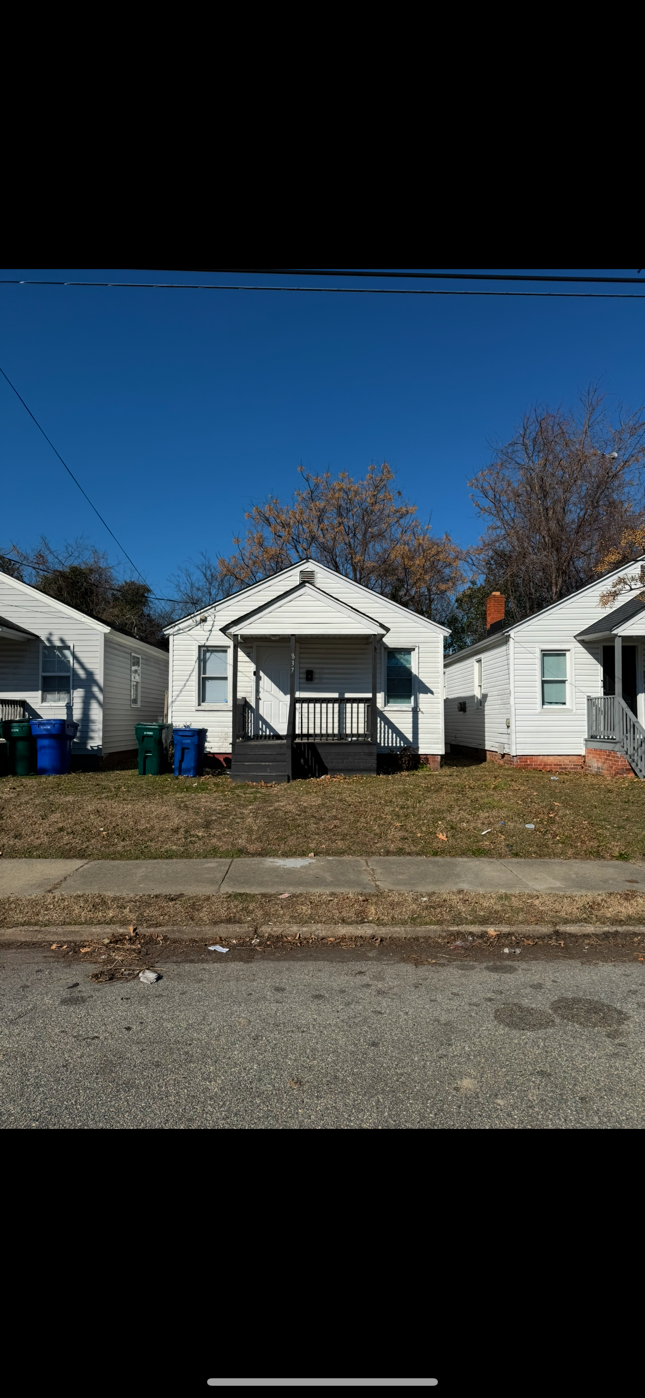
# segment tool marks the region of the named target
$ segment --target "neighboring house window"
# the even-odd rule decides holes
[[[42,645],[42,668],[41,681],[42,703],[71,703],[71,688],[72,654],[70,648]]]
[[[213,649],[203,647],[200,652],[200,703],[205,704],[228,703],[228,653],[226,649]]]
[[[412,701],[413,675],[412,668],[412,652],[408,650],[387,650],[387,680],[386,701],[388,705],[397,706],[410,706]]]
[[[476,703],[479,708],[482,704],[483,691],[482,676],[482,659],[479,658],[474,661],[474,686]]]
[[[567,652],[542,652],[542,706],[567,706]]]
[[[131,707],[140,707],[141,689],[141,655],[131,654]]]

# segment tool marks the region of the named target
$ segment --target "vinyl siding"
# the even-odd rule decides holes
[[[316,586],[390,629],[379,649],[378,677],[379,743],[384,748],[412,745],[427,754],[443,753],[443,630],[333,572],[315,564]],[[187,723],[207,727],[207,750],[227,753],[231,747],[231,683],[229,666],[229,703],[226,708],[212,709],[198,705],[198,648],[203,645],[227,647],[232,663],[232,642],[219,629],[292,588],[298,581],[299,568],[271,578],[242,596],[224,600],[206,613],[207,621],[183,621],[173,633],[171,649],[170,710],[173,724]],[[321,607],[299,615],[298,628],[290,617],[288,633],[299,635],[298,693],[303,697],[313,691],[304,679],[304,670],[312,667],[315,677],[313,689],[322,694],[371,695],[371,643],[365,635],[348,635],[343,614],[326,607],[323,634],[309,634],[314,625],[320,630]],[[411,648],[416,676],[413,708],[385,708],[383,647]],[[238,696],[255,703],[254,656],[253,641],[239,646]],[[278,623],[267,619],[267,633],[280,635]],[[361,617],[356,618],[355,631],[361,629]]]
[[[107,635],[105,639],[104,683],[105,701],[103,743],[103,754],[137,749],[134,727],[135,723],[155,721],[163,717],[165,696],[168,686],[168,655],[153,648],[147,648],[133,640]],[[141,656],[141,704],[133,708],[130,701],[131,691],[131,653]]]
[[[477,655],[469,653],[445,669],[445,722],[446,742],[482,749],[498,750],[502,743],[505,751],[510,751],[510,732],[506,725],[510,711],[509,648],[505,637],[498,645]],[[478,657],[482,663],[482,702],[480,707],[476,702],[475,681],[475,661]],[[458,702],[466,702],[466,713],[459,712]]]
[[[60,608],[35,589],[19,587],[0,574],[0,615],[33,632],[46,644],[70,647],[73,653],[72,696],[73,718],[80,725],[73,749],[76,753],[100,752],[102,741],[102,651],[105,632],[77,613]],[[41,696],[41,644],[37,641],[14,642],[0,639],[0,698],[26,701],[30,717],[66,718],[65,704],[43,704]]]
[[[489,651],[476,648],[446,663],[446,740],[496,749],[495,732],[499,732],[507,714],[514,723],[514,753],[519,756],[582,756],[587,732],[586,698],[602,694],[602,644],[612,643],[591,637],[585,643],[575,639],[576,635],[605,616],[610,627],[613,608],[605,611],[599,607],[600,594],[607,589],[609,580],[607,576],[512,630],[512,645],[507,637]],[[565,651],[568,657],[567,702],[565,706],[542,706],[541,659],[543,651]],[[640,633],[633,630],[628,643],[637,643],[638,705],[640,723],[645,724],[645,698],[643,680],[645,637],[645,618]],[[482,713],[474,708],[473,661],[480,654],[484,665],[483,689],[490,695]],[[513,666],[514,714],[510,712],[509,673],[491,669],[491,658],[506,652]],[[457,698],[466,698],[468,709],[466,715],[456,713]]]

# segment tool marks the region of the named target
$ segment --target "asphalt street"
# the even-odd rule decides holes
[[[168,955],[161,964],[162,978],[150,987],[137,980],[95,984],[77,956],[61,962],[47,948],[4,949],[0,955],[0,1125],[5,1129],[327,1129],[334,1128],[489,1129],[638,1128],[645,1121],[645,964],[637,960],[525,958],[497,950],[474,960],[451,961],[430,950],[431,964],[420,964],[383,948],[323,949],[285,955],[239,951]]]

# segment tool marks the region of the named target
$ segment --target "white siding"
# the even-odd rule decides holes
[[[510,750],[520,756],[579,756],[584,754],[584,741],[587,734],[586,698],[602,694],[602,645],[612,643],[591,637],[585,642],[575,640],[576,635],[605,617],[609,628],[613,609],[603,610],[599,605],[600,594],[608,588],[608,576],[604,578],[512,629],[510,644],[507,636],[489,650],[477,646],[446,664],[446,737],[449,741],[496,749],[504,734],[506,716],[510,717],[514,741]],[[542,706],[542,651],[564,651],[567,655],[567,701],[566,705]],[[643,675],[645,619],[638,633],[632,629],[630,642],[638,641],[637,669],[639,688],[638,702],[640,722],[645,724],[645,699]],[[479,654],[484,664],[484,692],[490,696],[480,711],[474,707],[473,663]],[[490,661],[503,653],[508,656],[506,672],[500,666],[494,674]],[[467,714],[457,713],[457,699],[467,699]],[[514,667],[510,677],[508,663]]]
[[[103,755],[136,749],[135,723],[163,720],[165,694],[168,688],[168,656],[159,650],[145,646],[135,640],[110,634],[105,637],[104,689],[105,697]],[[131,706],[131,654],[141,656],[141,701],[138,707]]]
[[[71,609],[63,608],[39,592],[0,575],[0,615],[33,632],[46,644],[69,647],[73,653],[72,696],[74,722],[78,722],[79,729],[74,746],[74,753],[100,753],[102,741],[102,652],[105,630]],[[25,700],[31,717],[66,718],[65,704],[42,704],[40,658],[41,645],[39,641],[11,642],[0,639],[0,698]]]
[[[322,595],[319,589],[307,587],[302,591],[288,597],[282,602],[272,599],[270,608],[240,624],[240,634],[251,635],[267,632],[288,636],[292,634],[305,634],[309,636],[344,635],[371,634],[375,633],[374,619],[363,614],[354,604],[351,608],[346,605],[346,599],[331,598]],[[370,604],[373,594],[367,594]]]
[[[446,743],[497,751],[502,743],[506,751],[510,751],[510,734],[505,722],[510,716],[509,650],[506,638],[502,638],[497,646],[475,653],[469,652],[453,663],[445,665],[445,721]],[[482,705],[477,704],[475,688],[475,659],[482,659]],[[466,712],[460,712],[457,705],[461,702],[466,704]]]
[[[412,744],[423,754],[443,753],[443,630],[434,624],[315,563],[316,586],[389,628],[383,644],[379,643],[378,685],[379,741],[382,748]],[[227,647],[232,660],[232,643],[220,629],[297,585],[301,564],[207,610],[204,623],[195,618],[179,624],[172,636],[170,694],[170,713],[173,724],[187,723],[207,727],[207,750],[225,753],[231,749],[231,689],[229,677],[229,704],[224,707],[198,705],[198,650],[200,645]],[[312,618],[300,617],[297,629],[290,619],[288,634],[298,634],[300,651],[298,694],[305,697],[311,689],[304,679],[305,668],[311,668],[321,676],[322,693],[371,694],[371,646],[364,635],[348,636],[342,612],[333,614],[328,606],[323,636],[311,636]],[[411,648],[416,678],[413,706],[407,710],[397,707],[385,707],[383,647]],[[253,705],[255,692],[253,641],[239,647],[238,697],[246,697]],[[280,634],[280,626],[267,618],[267,634]]]

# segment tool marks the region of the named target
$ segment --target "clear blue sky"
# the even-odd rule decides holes
[[[508,439],[523,411],[535,401],[570,405],[588,381],[601,379],[607,391],[635,407],[645,400],[645,301],[513,299],[469,296],[427,297],[130,290],[0,286],[0,363],[156,593],[169,596],[169,574],[203,549],[214,555],[230,551],[232,534],[244,528],[244,509],[270,491],[287,499],[298,482],[296,466],[362,475],[371,461],[387,460],[397,472],[397,483],[439,534],[447,530],[463,546],[477,539],[479,527],[466,482],[488,459],[490,438]],[[44,532],[55,545],[82,534],[119,562],[118,552],[6,383],[0,378],[1,445],[0,551],[13,541],[30,548]],[[4,269],[0,275],[117,280],[295,282],[299,279],[206,276],[124,269]]]

